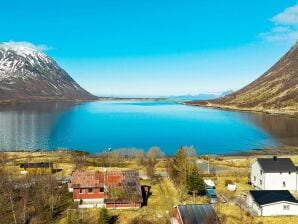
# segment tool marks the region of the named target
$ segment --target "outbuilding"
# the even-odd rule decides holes
[[[294,216],[298,215],[298,202],[291,193],[287,190],[253,190],[249,192],[247,198],[247,206],[255,213],[260,216]]]
[[[213,224],[220,224],[221,222],[214,209],[210,204],[192,204],[188,205],[178,205],[174,207],[174,212],[175,218],[172,219],[172,223],[183,224],[194,224],[192,223],[199,224],[206,224],[204,223]]]

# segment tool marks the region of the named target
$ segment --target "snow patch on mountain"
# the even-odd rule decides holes
[[[30,48],[29,46],[22,44],[7,42],[9,43],[0,43],[0,99],[3,94],[7,97],[13,95],[30,97],[33,96],[50,97],[57,96],[65,98],[94,98],[92,95],[83,89],[62,69],[59,66],[54,60],[36,48]],[[6,90],[12,90],[9,92]]]

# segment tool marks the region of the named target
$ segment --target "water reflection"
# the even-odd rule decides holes
[[[74,106],[74,103],[68,102],[44,102],[40,103],[26,103],[22,104],[2,105],[0,107],[0,149],[4,150],[31,149],[45,148],[48,144],[48,137],[50,134],[52,129],[55,125],[56,120],[61,114],[69,109]]]
[[[277,141],[284,145],[291,146],[298,146],[298,119],[288,117],[279,115],[269,115],[257,113],[244,113],[242,116],[272,135]]]

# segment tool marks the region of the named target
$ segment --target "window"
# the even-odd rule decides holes
[[[261,169],[260,172],[261,176],[263,172]]]
[[[83,194],[83,189],[80,188],[79,191],[80,194]]]
[[[283,205],[283,210],[289,210],[290,209],[290,205]]]
[[[262,180],[258,181],[260,182],[260,185],[262,185]]]
[[[92,188],[88,188],[88,192],[89,194],[93,193],[93,189]]]
[[[283,181],[283,187],[286,187],[286,183],[287,182]]]
[[[104,192],[104,187],[100,187],[99,190],[100,192]]]

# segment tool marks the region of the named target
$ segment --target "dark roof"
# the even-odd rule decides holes
[[[288,190],[251,190],[253,191],[249,191],[252,196],[256,202],[260,205],[264,205],[268,204],[282,201],[286,201],[291,202],[298,203],[298,202]]]
[[[53,164],[50,162],[40,162],[38,163],[22,163],[20,166],[20,168],[26,168],[24,169],[29,168],[48,168],[52,167]]]
[[[289,158],[278,158],[274,157],[276,158],[258,158],[257,160],[259,163],[264,172],[268,173],[283,172],[295,172],[297,171],[295,166],[291,159]]]
[[[176,206],[180,214],[183,223],[186,224],[193,224],[191,223],[200,224],[206,224],[204,223],[213,224],[219,224],[220,222],[218,217],[215,211],[211,205],[209,204],[195,204],[191,205],[178,205]]]

